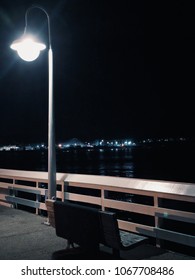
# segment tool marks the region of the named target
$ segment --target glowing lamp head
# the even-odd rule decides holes
[[[40,52],[41,51],[45,49],[47,47],[42,43],[40,43],[34,40],[30,37],[26,37],[19,40],[14,41],[10,47],[18,52],[18,55],[24,60],[29,62],[34,60],[39,56]]]

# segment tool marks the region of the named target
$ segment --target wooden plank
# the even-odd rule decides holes
[[[156,194],[154,192],[150,193],[152,192],[145,190],[140,189],[142,190],[137,189],[121,187],[113,186],[103,186],[103,188],[105,191],[109,191],[116,192],[125,193],[135,195],[143,195],[147,197],[148,196],[152,197]]]
[[[40,204],[39,202],[31,200],[21,198],[12,196],[7,196],[7,201],[13,203],[19,204],[27,206],[34,208],[39,208]]]
[[[70,185],[75,183],[84,184],[87,188],[87,185],[93,185],[94,187],[101,186],[105,188],[111,187],[112,189],[116,188],[120,189],[121,188],[126,192],[128,192],[124,190],[141,190],[142,194],[150,192],[152,196],[157,193],[163,193],[174,194],[178,196],[190,196],[195,198],[195,194],[194,189],[195,185],[191,183],[183,183],[167,181],[153,180],[146,179],[126,178],[110,176],[87,175],[81,174],[67,174],[66,179],[65,177],[65,182]]]
[[[37,182],[35,181],[44,182],[48,182],[48,172],[36,171],[17,170],[5,169],[0,169],[0,178],[13,179],[17,180],[32,181]],[[65,173],[56,173],[56,179],[59,184],[65,181],[66,175]]]
[[[41,195],[45,195],[46,189],[34,187],[27,186],[23,185],[16,184],[12,187],[11,188],[11,189],[24,192],[32,193]]]
[[[195,247],[195,236],[185,234],[172,231],[166,230],[165,229],[155,228],[156,236],[157,238],[166,240],[181,244],[193,247]]]
[[[100,197],[96,197],[85,195],[70,193],[65,193],[65,199],[81,202],[84,202],[93,204],[97,205],[101,205],[101,199]]]
[[[101,190],[102,188],[102,186],[92,184],[84,183],[77,182],[75,181],[76,182],[71,182],[66,185],[69,186],[70,186],[74,188],[75,187],[85,188],[86,190],[86,188],[90,189],[94,189]]]
[[[64,196],[63,194],[64,193],[60,191],[56,191],[56,197],[62,200]]]
[[[0,182],[0,189],[8,189],[13,186],[11,183],[8,183]]]
[[[156,208],[155,211],[155,216],[162,218],[175,220],[180,221],[191,223],[195,223],[195,213],[191,212],[183,211],[179,210],[175,210],[166,208]]]
[[[136,223],[129,222],[121,220],[118,220],[118,224],[120,229],[123,230],[130,231],[128,232],[133,232],[138,234],[147,235],[145,236],[155,237],[156,233],[154,231],[154,227],[149,226]]]
[[[154,206],[150,206],[146,205],[133,203],[129,202],[120,201],[108,199],[103,199],[102,204],[105,207],[115,208],[118,209],[130,212],[143,214],[146,215],[154,216],[155,214],[155,210]]]
[[[4,194],[0,193],[0,200],[2,200],[6,201],[6,196],[7,198],[8,194]]]
[[[13,204],[8,202],[0,201],[0,204],[1,206],[5,206],[11,208],[13,207]]]
[[[45,203],[41,202],[39,202],[39,207],[37,207],[41,210],[47,210]]]
[[[194,196],[190,197],[192,196],[180,195],[178,195],[166,193],[158,193],[157,196],[159,198],[169,199],[174,200],[183,201],[190,202],[194,202],[195,204],[195,198]],[[194,187],[195,189],[195,186]]]

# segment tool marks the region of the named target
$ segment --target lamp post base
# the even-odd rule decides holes
[[[45,220],[43,224],[49,226],[51,225],[49,221],[49,218],[47,218],[46,222]]]

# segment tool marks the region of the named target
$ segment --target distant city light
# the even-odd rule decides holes
[[[0,147],[0,151],[6,151],[19,150],[19,147],[15,145],[8,145],[10,146],[6,146]]]
[[[103,148],[109,149],[112,151],[117,151],[121,148],[122,149],[130,148],[135,146],[144,145],[155,144],[161,145],[161,143],[165,143],[182,142],[187,141],[187,139],[183,137],[179,137],[181,138],[162,138],[154,139],[150,138],[141,140],[136,142],[131,140],[126,139],[124,140],[97,140],[89,142],[90,141],[83,142],[75,138],[72,139],[63,143],[56,144],[56,148],[61,149],[65,149],[67,150],[72,148],[76,149],[77,148],[87,148],[94,149],[100,147],[100,152],[103,152],[104,150]],[[48,148],[46,144],[41,143],[39,144],[17,145],[5,145],[1,147],[0,146],[0,151],[17,151],[24,150],[28,151],[39,150],[44,149],[44,150]]]

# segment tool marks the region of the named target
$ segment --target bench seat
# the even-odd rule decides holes
[[[120,250],[129,250],[148,242],[148,238],[147,237],[132,233],[120,230],[119,231],[118,224],[116,213],[105,211],[100,211],[100,216],[102,232],[104,240],[105,245],[112,248],[113,249],[113,253],[116,257],[120,257]]]

